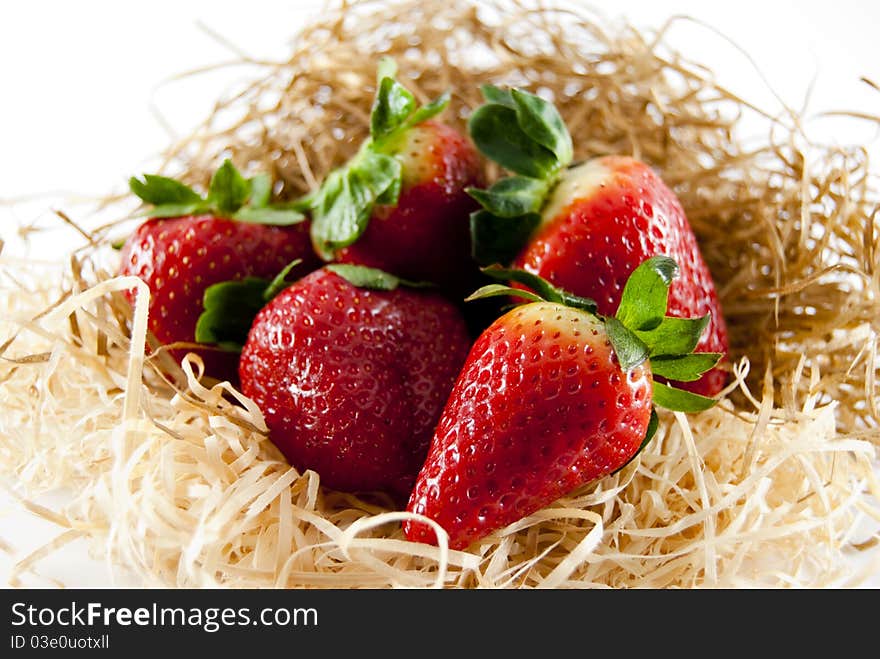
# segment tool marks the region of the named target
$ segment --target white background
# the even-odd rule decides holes
[[[238,58],[209,32],[216,32],[245,53],[261,59],[285,59],[290,38],[305,17],[320,11],[321,3],[292,0],[209,0],[132,2],[88,0],[33,0],[0,4],[0,202],[39,196],[26,203],[0,206],[0,236],[12,252],[21,249],[14,237],[20,225],[55,226],[51,211],[58,198],[45,195],[60,192],[92,197],[123,190],[128,176],[144,171],[170,138],[157,113],[180,135],[206,116],[216,98],[251,71],[229,66],[218,72],[172,81],[180,73]],[[858,0],[796,2],[740,0],[734,2],[617,0],[598,4],[608,16],[646,30],[659,27],[670,15],[687,14],[717,28],[738,45],[739,50],[705,27],[681,22],[669,34],[669,40],[689,58],[709,65],[727,88],[776,113],[780,108],[770,89],[800,110],[811,88],[808,115],[825,110],[855,109],[880,116],[880,93],[859,80],[862,75],[880,84],[880,3]],[[0,539],[17,550],[13,557],[0,553],[0,584],[5,584],[12,564],[59,531],[22,513],[11,499],[0,494]],[[77,545],[39,564],[39,570],[72,586],[109,585],[105,566],[87,558],[82,546]],[[823,120],[808,121],[808,131],[827,140],[863,143],[878,154],[876,123]],[[30,247],[34,255],[60,252],[65,246],[59,232],[49,232]],[[758,72],[743,51],[761,68]]]

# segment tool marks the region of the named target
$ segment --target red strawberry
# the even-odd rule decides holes
[[[507,93],[492,89],[487,93],[490,103],[480,109],[471,122],[471,132],[479,147],[520,176],[498,183],[489,190],[476,192],[485,206],[483,231],[510,231],[498,222],[521,220],[508,246],[513,267],[527,270],[570,292],[595,299],[600,313],[611,313],[618,306],[625,281],[640,263],[652,256],[663,254],[678,261],[682,274],[672,285],[669,298],[669,313],[686,316],[712,316],[698,349],[728,354],[726,326],[711,274],[704,261],[695,236],[677,197],[648,165],[631,157],[605,156],[567,169],[571,156],[570,148],[547,149],[556,144],[529,128],[535,136],[523,133],[519,152],[513,156],[508,152],[498,154],[496,142],[509,143],[510,126],[505,128],[506,134],[497,136],[497,127],[485,121],[498,113],[515,114],[521,106],[542,108],[546,113],[552,106],[519,90]],[[727,380],[724,370],[718,367],[684,388],[709,396],[719,393]],[[509,213],[498,204],[498,193],[518,184],[519,204]],[[551,130],[560,144],[570,145],[570,138],[557,114]]]
[[[408,493],[423,461],[438,417],[471,343],[460,310],[436,292],[398,286],[398,279],[366,267],[338,264],[316,270],[278,294],[256,317],[241,355],[240,372],[242,391],[261,406],[273,441],[296,468],[317,470],[323,483],[335,489],[350,491],[382,490],[401,495]]]
[[[627,278],[643,260],[663,253],[680,263],[680,277],[671,285],[668,310],[671,315],[689,317],[711,315],[711,320],[697,347],[701,351],[727,353],[728,344],[726,327],[712,277],[703,259],[695,237],[678,199],[653,170],[644,163],[629,157],[609,156],[589,161],[564,173],[542,211],[541,224],[523,250],[514,261],[514,265],[544,277],[559,287],[596,300],[600,313],[609,313],[617,307]],[[707,396],[715,395],[725,386],[725,371],[717,367],[686,387]]]
[[[414,96],[394,78],[394,65],[389,59],[380,63],[378,88],[371,115],[370,135],[357,154],[344,166],[330,173],[319,189],[303,200],[302,207],[309,209],[313,216],[312,235],[316,251],[327,260],[361,264],[381,269],[407,279],[430,281],[455,294],[463,294],[472,289],[479,272],[470,250],[469,215],[478,205],[465,191],[469,186],[480,185],[483,179],[481,159],[470,140],[451,127],[432,119],[449,103],[446,95],[426,106],[417,109]]]
[[[142,181],[132,178],[131,189],[145,201],[154,205],[152,218],[141,224],[125,243],[121,252],[120,274],[138,276],[150,287],[149,328],[160,343],[209,342],[197,335],[197,321],[202,312],[205,290],[218,282],[255,277],[270,279],[294,259],[300,259],[302,270],[317,268],[319,261],[311,248],[307,224],[300,214],[272,208],[265,204],[266,182],[261,179],[244,180],[227,160],[215,176],[207,200],[186,186],[171,179],[149,175]],[[205,361],[207,374],[229,380],[236,375],[238,356],[236,352],[198,351]],[[272,226],[261,222],[297,222],[290,226]],[[181,359],[187,350],[174,351],[176,359]]]
[[[691,354],[706,321],[664,317],[666,292],[676,266],[669,258],[657,257],[646,262],[633,274],[615,318],[596,316],[592,301],[572,296],[520,271],[498,271],[538,290],[549,300],[520,305],[497,319],[474,343],[442,414],[427,457],[411,495],[407,510],[431,518],[447,531],[451,548],[462,549],[493,531],[525,517],[576,488],[622,468],[650,438],[656,428],[651,403],[689,412],[708,408],[713,400],[652,382],[652,371],[691,380],[715,365],[720,354]],[[403,528],[410,541],[437,542],[433,530],[422,522],[408,521]],[[504,295],[514,290],[501,285],[484,288],[481,294]]]
[[[464,191],[467,187],[481,184],[480,163],[477,154],[469,140],[447,125],[430,120],[406,131],[392,155],[402,163],[402,189],[396,205],[377,205],[364,232],[355,243],[339,251],[336,257],[337,261],[363,264],[392,272],[409,279],[435,282],[450,290],[463,293],[475,277],[476,265],[470,254],[469,215],[476,207],[474,200]]]

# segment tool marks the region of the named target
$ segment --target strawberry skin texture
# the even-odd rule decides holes
[[[539,275],[565,290],[595,300],[600,313],[607,315],[615,313],[628,277],[638,265],[651,256],[666,255],[678,262],[681,271],[669,289],[668,314],[680,317],[696,317],[711,313],[711,320],[695,350],[728,354],[727,329],[712,277],[703,259],[695,237],[679,200],[652,169],[638,160],[623,156],[607,156],[589,161],[566,172],[545,206],[540,227],[512,265]],[[675,384],[679,387],[707,396],[714,396],[725,386],[726,374],[722,368],[714,368],[695,382]]]
[[[270,226],[241,222],[209,215],[170,218],[153,218],[146,221],[128,238],[121,251],[120,275],[136,275],[149,286],[151,293],[149,308],[149,328],[160,343],[194,342],[196,323],[203,310],[203,296],[206,289],[213,284],[229,280],[239,280],[249,276],[271,280],[291,261],[298,258],[303,259],[300,272],[314,269],[321,264],[312,249],[307,222],[287,227]],[[238,355],[211,350],[197,351],[205,361],[207,373],[220,379],[231,379],[236,375]],[[174,352],[178,360],[186,354],[186,349]],[[126,295],[134,303],[135,292],[130,290]]]
[[[584,312],[547,301],[519,306],[496,320],[475,342],[440,419],[428,455],[409,500],[408,511],[430,517],[447,531],[451,548],[460,550],[494,531],[527,516],[583,484],[613,472],[632,458],[645,438],[652,407],[652,380],[649,368],[641,365],[623,374],[600,320]],[[436,544],[435,532],[421,521],[404,522],[407,539]]]
[[[385,491],[405,498],[425,457],[435,425],[471,343],[459,309],[437,293],[400,287],[390,292],[358,288],[331,271],[322,267],[281,292],[256,317],[243,350],[239,367],[242,391],[260,406],[270,430],[270,438],[296,468],[317,470],[323,484],[342,491]]]
[[[339,251],[335,260],[378,268],[408,280],[432,282],[456,294],[470,292],[478,274],[477,266],[471,257],[469,215],[479,206],[465,191],[466,187],[483,185],[483,172],[480,156],[468,138],[446,124],[434,121],[427,121],[407,131],[392,148],[392,155],[401,162],[403,170],[401,191],[396,206],[377,206],[365,231],[354,244]]]

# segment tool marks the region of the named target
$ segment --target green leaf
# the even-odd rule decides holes
[[[511,296],[520,297],[533,302],[542,302],[546,300],[530,291],[500,284],[489,284],[480,288],[463,300],[467,302],[494,297],[507,297]]]
[[[554,105],[535,95],[519,89],[506,90],[490,85],[483,85],[481,90],[487,102],[473,113],[469,122],[469,129],[472,139],[482,153],[508,170],[524,176],[540,179],[550,179],[571,162],[573,155],[573,147],[571,137],[563,120]]]
[[[248,205],[241,208],[232,215],[233,219],[243,222],[258,224],[280,226],[288,226],[300,223],[306,219],[306,216],[298,211],[268,207],[252,207]]]
[[[324,260],[333,260],[335,252],[356,242],[366,229],[376,205],[397,205],[402,186],[402,166],[399,160],[386,152],[398,144],[397,138],[411,127],[436,115],[448,105],[450,96],[447,92],[424,107],[417,108],[415,96],[395,79],[397,69],[393,59],[386,56],[379,61],[377,76],[377,92],[372,106],[370,120],[370,137],[350,161],[327,176],[318,189],[309,193],[287,208],[312,214],[311,237],[316,250]]]
[[[232,280],[218,283],[208,287],[203,296],[203,310],[198,319],[195,330],[195,340],[200,343],[216,344],[231,350],[240,350],[246,341],[255,316],[269,301],[293,282],[288,279],[290,272],[298,265],[302,263],[302,259],[295,259],[284,268],[271,282],[263,278],[250,277],[240,280]]]
[[[480,87],[484,98],[488,102],[506,106],[516,111],[516,104],[514,100],[510,89],[503,89],[493,85],[485,84]]]
[[[706,315],[702,317],[689,319],[670,317],[666,316],[656,328],[646,331],[635,330],[634,333],[649,347],[651,357],[660,356],[673,356],[686,355],[694,350],[702,334],[709,322],[710,316]]]
[[[250,179],[250,185],[251,191],[248,206],[255,208],[263,208],[268,206],[271,197],[272,189],[272,181],[270,176],[264,172],[255,176]]]
[[[302,222],[306,217],[295,204],[271,205],[272,181],[268,174],[260,173],[246,180],[228,158],[212,177],[207,198],[203,198],[187,186],[172,179],[151,175],[144,175],[144,181],[132,177],[130,183],[131,191],[155,206],[142,214],[154,217],[176,217],[210,213],[249,223],[285,226]]]
[[[377,68],[377,91],[371,111],[371,137],[377,149],[381,150],[382,144],[394,135],[421,123],[437,115],[447,107],[452,95],[447,91],[426,105],[417,108],[415,96],[404,86],[396,81],[397,67],[392,57],[382,57]]]
[[[380,205],[388,205],[395,206],[398,202],[402,186],[402,168],[401,170],[401,175],[395,177],[387,188],[376,197],[375,204]]]
[[[666,315],[668,291],[671,282],[677,273],[678,267],[674,260],[665,256],[655,256],[646,260],[637,267],[627,280],[616,315],[616,316],[628,329],[644,331],[653,329],[660,325]]]
[[[366,149],[348,170],[350,193],[353,200],[370,214],[374,205],[381,199],[386,203],[396,203],[402,177],[402,164],[393,157]]]
[[[617,318],[611,317],[605,319],[605,327],[612,345],[617,356],[621,369],[627,372],[646,361],[649,355],[649,348],[637,336],[623,325]]]
[[[404,124],[415,109],[416,103],[414,95],[402,85],[390,77],[383,77],[380,82],[378,91],[372,107],[370,122],[370,134],[374,141],[379,142]]]
[[[694,353],[676,357],[655,357],[651,359],[651,366],[653,374],[661,376],[673,381],[696,381],[705,373],[717,365],[723,355],[719,353]]]
[[[214,174],[211,180],[207,200],[218,210],[221,215],[232,215],[247,201],[251,194],[251,186],[249,181],[242,176],[228,158]]]
[[[262,293],[263,302],[268,302],[284,289],[292,283],[286,279],[292,269],[302,263],[302,259],[298,258],[293,260],[286,266],[282,270],[266,287]]]
[[[481,265],[489,265],[495,263],[510,263],[522,249],[535,229],[540,223],[540,215],[533,213],[507,218],[497,216],[486,210],[479,210],[470,215],[470,226],[472,253],[474,260]]]
[[[424,288],[433,286],[430,282],[419,282],[403,279],[380,269],[354,264],[333,263],[325,267],[359,288],[390,291],[395,289],[402,285],[409,287]]]
[[[551,302],[562,303],[563,299],[562,291],[554,286],[544,279],[539,276],[524,270],[511,268],[505,268],[496,264],[481,268],[482,272],[491,278],[501,281],[514,281],[526,286],[539,296],[540,299]]]
[[[253,319],[265,303],[263,293],[270,282],[257,278],[247,278],[242,280],[222,282],[208,287],[205,291],[203,299],[204,310],[198,319],[195,331],[195,340],[200,343],[220,344],[231,348],[243,346],[247,338]]]
[[[572,294],[562,289],[556,289],[562,294],[562,303],[568,306],[584,310],[594,315],[597,315],[597,306],[594,300],[590,298],[583,297]]]
[[[184,205],[196,204],[202,202],[202,197],[190,187],[183,183],[173,179],[157,175],[143,174],[143,181],[135,177],[130,177],[129,184],[130,191],[145,202],[154,206],[175,204]]]
[[[369,209],[358,203],[364,195],[357,196],[352,193],[348,171],[339,172],[338,181],[328,188],[331,193],[322,198],[319,205],[315,208],[311,230],[316,249],[326,258],[331,258],[336,250],[352,244],[365,230],[369,216]]]
[[[518,124],[517,111],[504,105],[492,103],[479,107],[470,117],[468,124],[469,133],[474,143],[483,154],[511,172],[532,178],[544,179],[556,176],[561,164],[554,153],[531,138]]]
[[[297,199],[282,204],[278,204],[274,207],[287,210],[294,210],[302,212],[308,212],[313,206],[320,192],[320,188],[317,188]]]
[[[653,384],[653,402],[657,405],[664,408],[675,411],[688,412],[699,412],[710,408],[715,405],[717,401],[713,399],[669,386],[655,381]]]
[[[519,127],[536,142],[554,153],[561,167],[567,166],[573,158],[573,150],[572,139],[562,118],[553,104],[537,96],[519,89],[513,89],[510,94],[516,106],[516,111]]]
[[[448,91],[429,103],[419,108],[413,113],[405,123],[407,128],[417,125],[432,118],[442,112],[448,105],[451,99],[451,95]]]
[[[312,217],[311,232],[314,244],[322,257],[328,260],[332,258],[334,252],[355,242],[365,230],[374,207],[380,200],[384,203],[397,201],[391,198],[395,190],[399,193],[402,168],[400,162],[393,157],[365,148],[347,165],[330,173],[319,190],[312,198]]]
[[[519,269],[505,268],[496,264],[481,268],[482,272],[491,278],[498,280],[514,281],[528,287],[542,299],[548,301],[562,304],[587,311],[595,315],[597,309],[595,301],[589,298],[577,296],[554,286],[538,275]]]
[[[182,204],[164,204],[153,207],[146,214],[152,217],[162,218],[163,217],[180,217],[188,215],[194,215],[207,212],[210,212],[210,207],[205,201],[200,201],[196,203]]]
[[[503,218],[510,218],[540,212],[548,189],[547,181],[543,180],[517,176],[512,176],[500,179],[488,189],[471,188],[467,189],[468,194],[479,202],[483,208],[496,216]]]

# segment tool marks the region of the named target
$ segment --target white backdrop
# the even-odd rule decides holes
[[[14,239],[19,225],[53,225],[51,193],[64,191],[88,196],[123,190],[128,176],[141,172],[170,140],[159,114],[181,135],[206,115],[217,97],[248,72],[236,67],[171,82],[177,74],[238,58],[211,33],[219,34],[241,51],[260,59],[284,59],[289,39],[304,18],[320,10],[320,3],[301,0],[153,0],[143,3],[102,0],[33,0],[3,4],[0,14],[0,202],[41,195],[28,203],[0,206],[0,235],[10,251],[21,248]],[[880,48],[876,34],[880,21],[880,4],[865,0],[805,1],[738,0],[732,3],[689,0],[616,0],[612,3],[592,3],[607,15],[645,29],[657,28],[673,15],[687,14],[719,29],[743,50],[727,44],[708,28],[681,22],[669,33],[669,41],[690,58],[709,65],[725,86],[763,107],[778,110],[771,89],[790,105],[801,109],[810,89],[810,111],[853,109],[880,116],[880,93],[859,79],[863,76],[880,84]],[[0,493],[0,540],[15,550],[13,557],[0,551],[0,584],[5,584],[13,561],[54,536],[58,530],[23,513],[9,497]],[[39,564],[39,572],[74,586],[110,585],[106,567],[87,557],[84,547],[76,544]],[[824,139],[867,144],[878,154],[876,124],[819,120],[809,123],[808,130]],[[34,256],[59,253],[65,247],[58,234],[49,233],[29,248]],[[47,581],[27,578],[27,584],[48,585]]]

